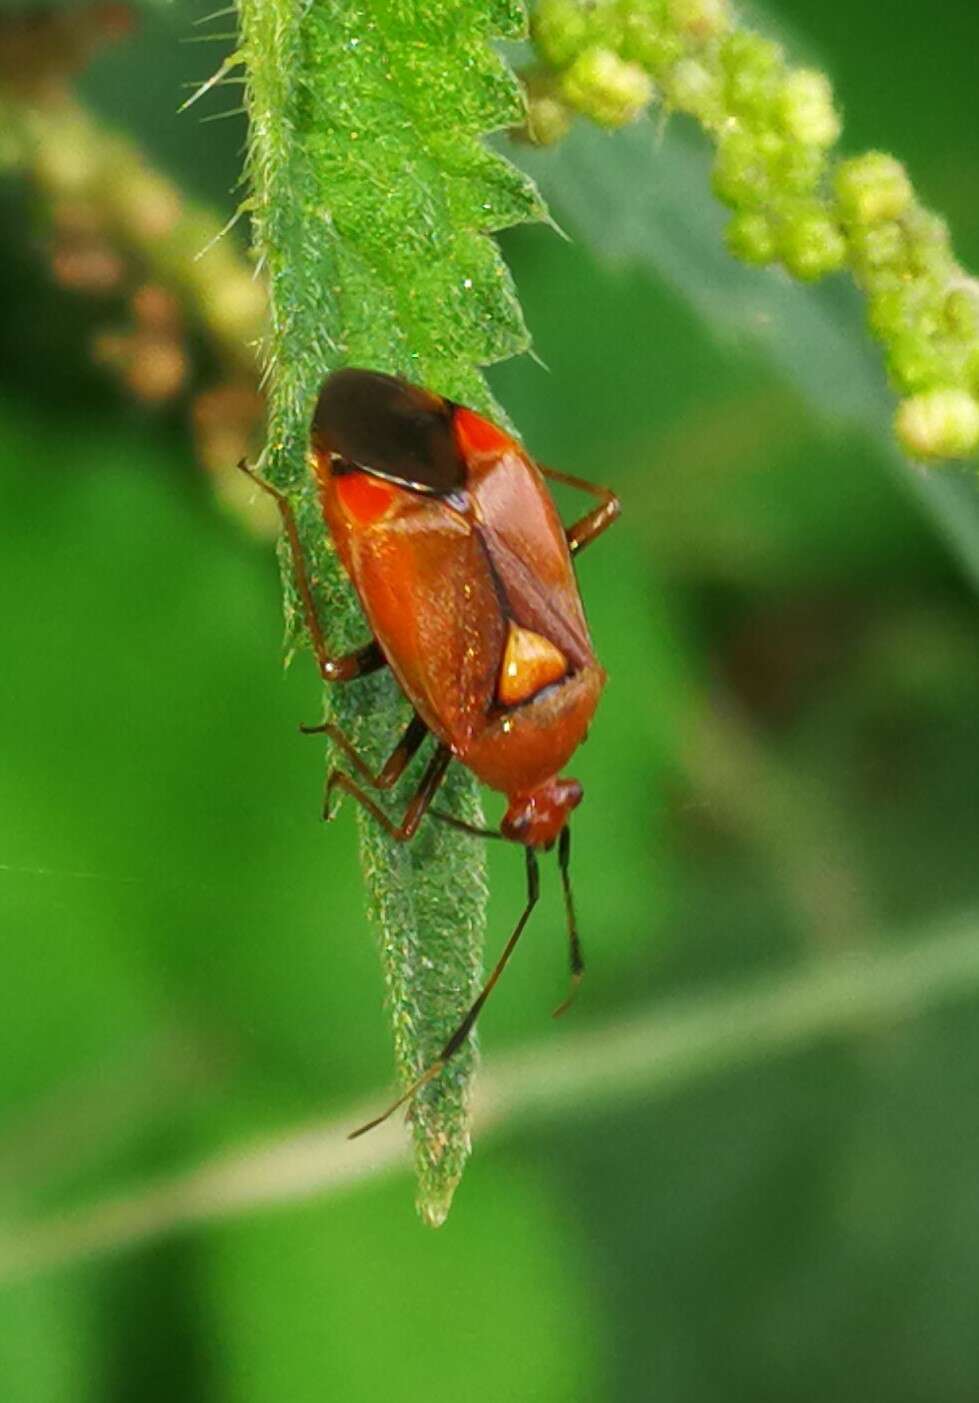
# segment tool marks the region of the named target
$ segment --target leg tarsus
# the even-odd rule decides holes
[[[437,1077],[444,1069],[444,1062],[438,1061],[430,1066],[423,1075],[416,1080],[408,1089],[379,1115],[370,1121],[347,1134],[347,1140],[353,1140],[367,1133],[384,1122],[401,1106],[414,1097],[419,1090]]]
[[[571,1007],[575,1001],[584,971],[580,970],[572,973],[570,979],[570,986],[568,995],[559,1005],[552,1010],[552,1017],[556,1019],[562,1017]]]

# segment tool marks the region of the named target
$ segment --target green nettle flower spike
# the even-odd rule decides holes
[[[790,66],[780,45],[736,24],[728,0],[539,0],[531,27],[540,64],[528,86],[528,137],[541,144],[559,140],[577,113],[611,129],[635,120],[653,103],[695,118],[717,145],[712,180],[714,193],[732,212],[725,239],[732,256],[750,264],[780,263],[795,278],[809,282],[848,268],[867,299],[869,328],[884,348],[891,379],[903,399],[894,420],[898,438],[906,453],[918,459],[965,458],[979,451],[979,287],[954,260],[946,224],[919,203],[904,167],[893,156],[875,151],[844,161],[833,155],[842,127],[828,77],[816,69]]]

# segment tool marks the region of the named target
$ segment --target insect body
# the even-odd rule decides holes
[[[568,874],[570,851],[569,814],[583,797],[580,784],[558,775],[585,736],[606,678],[591,645],[571,558],[616,519],[620,504],[611,492],[536,465],[510,435],[468,408],[388,375],[349,368],[330,375],[321,388],[311,427],[311,453],[323,514],[374,635],[372,641],[351,655],[331,657],[319,624],[289,503],[274,489],[293,551],[297,585],[322,675],[326,680],[348,680],[389,664],[416,713],[386,765],[375,775],[332,723],[313,729],[329,732],[361,779],[376,789],[391,788],[430,732],[436,747],[400,824],[395,824],[347,771],[335,770],[327,785],[327,803],[337,788],[355,797],[399,841],[412,837],[426,811],[463,829],[467,824],[429,808],[453,756],[489,786],[507,795],[507,811],[497,836],[521,843],[527,855],[528,901],[516,928],[480,996],[431,1068],[369,1129],[435,1076],[464,1041],[525,926],[538,893],[537,851],[557,844],[567,909],[573,986],[583,971]],[[589,491],[600,504],[567,530],[562,526],[544,477]]]

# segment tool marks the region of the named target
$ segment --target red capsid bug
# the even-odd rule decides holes
[[[292,552],[296,586],[323,680],[343,683],[389,665],[416,713],[387,761],[375,775],[340,729],[331,723],[302,729],[330,735],[362,782],[377,790],[391,789],[431,732],[435,748],[399,824],[392,821],[349,772],[334,769],[327,782],[325,817],[337,789],[352,796],[398,841],[410,840],[426,814],[466,831],[522,844],[526,852],[527,898],[522,914],[481,992],[430,1068],[380,1116],[352,1133],[356,1137],[380,1123],[437,1075],[465,1041],[520,937],[540,893],[537,853],[557,845],[567,917],[572,987],[558,1014],[568,1006],[584,969],[571,892],[569,815],[582,799],[581,785],[558,774],[584,739],[606,679],[589,636],[571,560],[615,521],[621,506],[612,491],[536,464],[509,434],[471,409],[390,375],[352,367],[329,374],[321,389],[311,425],[311,455],[323,516],[370,625],[373,638],[353,653],[332,656],[318,619],[293,512],[286,496],[241,465],[277,502]],[[430,806],[454,757],[508,800],[500,830],[481,831]],[[568,528],[562,526],[545,477],[597,496],[600,504]]]

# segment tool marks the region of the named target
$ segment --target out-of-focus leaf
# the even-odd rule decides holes
[[[216,1237],[212,1268],[209,1336],[222,1379],[212,1398],[240,1403],[321,1403],[324,1398],[364,1403],[395,1397],[403,1403],[430,1403],[435,1399],[506,1400],[558,1403],[603,1396],[598,1370],[602,1325],[587,1298],[579,1271],[579,1246],[534,1180],[513,1161],[472,1167],[449,1229],[432,1244],[404,1214],[397,1185],[375,1187],[370,1193],[235,1225]],[[364,1324],[375,1321],[376,1340]]]
[[[55,1281],[44,1280],[31,1283],[4,1297],[0,1314],[0,1370],[2,1374],[2,1393],[5,1403],[84,1403],[99,1403],[104,1397],[104,1372],[99,1354],[97,1301],[92,1294],[79,1289],[78,1274]]]
[[[0,588],[10,604],[0,620],[0,652],[10,665],[0,695],[0,729],[9,738],[0,768],[0,982],[3,1028],[0,1086],[0,1181],[26,1196],[117,1165],[126,1145],[126,1172],[141,1173],[148,1160],[180,1160],[288,1109],[320,1107],[331,1091],[381,1084],[387,1065],[382,1010],[370,1001],[377,966],[358,894],[351,822],[321,824],[321,747],[297,735],[297,723],[313,715],[316,681],[298,667],[287,676],[258,642],[280,628],[272,561],[236,538],[145,420],[128,428],[96,412],[40,415],[5,401],[0,404]],[[131,1146],[162,1126],[167,1146],[134,1157]]]

